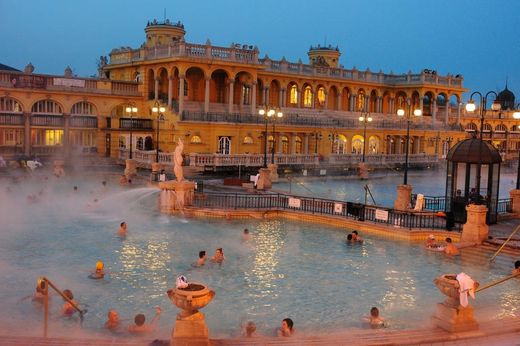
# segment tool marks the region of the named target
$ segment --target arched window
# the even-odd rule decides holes
[[[489,123],[485,123],[483,126],[483,131],[489,132],[492,131],[492,127]]]
[[[249,85],[244,85],[242,86],[243,96],[243,100],[242,100],[244,105],[249,105],[250,103],[250,97],[251,89]]]
[[[289,152],[289,142],[288,137],[284,136],[282,136],[282,145],[281,152],[284,154],[288,154]]]
[[[218,153],[220,154],[229,155],[231,150],[231,140],[230,138],[226,136],[223,136],[219,138],[219,149]]]
[[[357,111],[363,111],[365,108],[365,100],[366,102],[365,94],[364,90],[360,90],[358,93],[357,100]]]
[[[197,135],[193,135],[190,140],[190,143],[194,144],[198,144],[202,143],[201,137]]]
[[[33,105],[31,111],[33,113],[54,114],[61,114],[63,113],[62,108],[59,104],[52,100],[40,100]]]
[[[471,122],[467,124],[466,123],[465,130],[468,131],[476,131],[477,129],[477,125]]]
[[[15,100],[7,97],[1,97],[0,100],[0,112],[8,112],[15,113],[22,112],[22,108],[20,104]]]
[[[95,113],[95,109],[93,104],[92,103],[83,101],[84,102],[79,102],[73,105],[71,110],[71,114],[74,115],[94,115]]]
[[[336,142],[336,149],[335,153],[338,154],[344,154],[346,150],[346,144],[347,140],[345,136],[343,135],[338,135]]]
[[[137,150],[143,150],[144,148],[144,139],[142,137],[138,137],[137,142],[137,146],[136,144]]]
[[[298,91],[297,86],[293,84],[290,89],[290,104],[296,105],[298,102]]]
[[[312,103],[313,95],[312,90],[310,86],[306,86],[304,90],[304,96],[303,94],[304,100],[304,107],[308,107],[308,108],[312,107]]]
[[[295,154],[301,154],[302,152],[302,141],[301,137],[297,136],[295,138],[295,151],[294,149]]]
[[[370,154],[377,154],[379,151],[379,138],[376,136],[370,136],[368,142],[368,147],[366,148],[367,152],[365,153]]]
[[[507,131],[507,127],[503,124],[499,124],[495,127],[495,131],[500,132],[505,132]]]
[[[253,139],[252,137],[248,135],[249,136],[245,136],[243,140],[243,144],[253,144]]]
[[[325,89],[324,87],[320,87],[318,90],[317,95],[319,105],[322,106],[325,104]]]

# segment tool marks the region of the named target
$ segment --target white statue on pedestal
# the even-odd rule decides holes
[[[174,173],[178,182],[180,182],[184,180],[182,165],[183,161],[182,153],[183,151],[184,145],[181,139],[179,137],[178,142],[178,144],[175,150],[174,155]]]

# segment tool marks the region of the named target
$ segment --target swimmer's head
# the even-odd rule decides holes
[[[516,269],[520,268],[520,260],[517,260],[514,265],[515,265],[515,269]]]
[[[75,186],[73,187],[74,191],[77,191],[79,189],[77,188],[79,187]]]
[[[377,307],[372,307],[370,311],[370,315],[375,318],[377,318],[379,315],[379,311]]]
[[[113,309],[111,309],[110,311],[109,309],[107,316],[109,321],[115,322],[119,320],[119,315],[117,311]]]
[[[135,324],[138,326],[140,326],[144,325],[145,321],[145,317],[144,314],[137,314],[134,319]]]
[[[245,234],[249,234],[249,231],[246,227],[243,232]]]
[[[121,228],[125,228],[127,226],[126,223],[127,222],[121,222],[120,225]]]
[[[102,181],[102,185],[105,186],[106,186],[107,182],[106,184],[106,181]]]
[[[252,335],[256,330],[256,326],[254,322],[250,321],[249,321],[246,326],[246,332],[247,336],[252,336]]]
[[[199,258],[202,258],[206,256],[206,251],[199,251]]]
[[[103,270],[104,266],[104,263],[102,261],[98,261],[96,264],[96,270]]]
[[[357,237],[358,233],[358,232],[359,231],[356,230],[352,231],[352,234],[355,234]]]
[[[449,237],[447,237],[446,240],[447,243],[452,243],[452,239]]]
[[[69,299],[70,300],[72,300],[74,298],[73,294],[70,289],[66,289],[63,291],[63,295]]]
[[[347,236],[347,240],[351,241],[353,238],[352,234],[348,234]]]

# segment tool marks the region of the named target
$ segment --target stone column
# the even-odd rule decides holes
[[[394,202],[394,209],[399,210],[405,211],[405,210],[409,209],[411,200],[412,186],[410,185],[398,185],[397,188],[397,194],[396,198]]]
[[[265,95],[265,103],[263,104],[268,105],[270,104],[270,96],[269,87],[265,87],[264,89]]]
[[[173,83],[173,76],[169,76],[168,81],[168,104],[167,102],[169,109],[172,105]]]
[[[341,111],[341,107],[342,93],[338,93],[337,95],[336,110]]]
[[[269,189],[272,187],[271,176],[271,170],[268,168],[262,168],[258,171],[260,175],[257,184],[257,189],[260,190],[264,190]]]
[[[462,104],[460,103],[458,104],[457,115],[457,124],[460,124],[460,120],[461,112]]]
[[[297,95],[296,106],[297,108],[301,108],[301,89],[297,89],[297,93],[296,97]]]
[[[369,95],[366,95],[365,99],[364,108],[364,112],[369,112],[370,110],[370,101],[371,99]]]
[[[179,75],[179,96],[178,100],[179,110],[179,115],[182,116],[183,110],[184,97],[185,79],[185,75]]]
[[[519,216],[520,218],[520,191],[519,189],[515,189],[510,191],[510,197],[512,201],[512,212],[516,214],[518,218]]]
[[[154,100],[158,100],[159,88],[159,79],[157,76],[154,81]]]
[[[461,242],[466,242],[471,243],[480,244],[487,239],[489,231],[486,223],[487,207],[483,205],[470,204],[466,207],[467,215],[467,220],[463,227],[461,238]]]
[[[63,150],[62,154],[65,160],[69,158],[70,150],[70,113],[65,113],[63,114],[64,120],[64,134],[62,150]]]
[[[352,94],[350,96],[350,101],[349,110],[350,112],[354,112],[355,108],[356,95]]]
[[[228,113],[232,113],[233,112],[233,108],[234,86],[234,80],[231,80],[229,83],[229,89],[228,106]]]
[[[253,81],[251,90],[252,94],[251,97],[252,99],[251,104],[251,108],[250,110],[252,115],[256,115],[256,91],[257,83]]]
[[[210,79],[212,78],[206,78],[205,81],[205,91],[204,108],[204,112],[207,113],[209,112],[209,108],[210,90]]]
[[[283,106],[283,89],[281,88],[279,89],[278,102],[278,106],[281,107]]]
[[[433,102],[431,106],[432,108],[432,122],[433,128],[435,128],[436,118],[437,110],[437,106],[435,100],[432,100],[432,102]]]
[[[445,123],[448,123],[449,119],[449,100],[446,100],[445,115]]]
[[[281,89],[282,94],[281,103],[281,107],[285,107],[286,105],[286,89],[284,88],[285,89]]]
[[[243,83],[242,85],[239,84],[240,91],[239,94],[239,102],[238,102],[240,109],[241,109],[244,104],[244,87]]]
[[[23,145],[24,155],[29,156],[31,155],[31,113],[24,113],[24,141]]]
[[[303,138],[303,154],[309,154],[309,134],[306,133]]]

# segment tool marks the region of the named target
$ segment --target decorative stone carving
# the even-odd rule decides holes
[[[466,207],[467,215],[467,220],[463,227],[461,238],[461,242],[466,242],[480,244],[488,238],[489,230],[488,226],[486,223],[487,207],[483,205],[470,204]]]
[[[182,164],[183,163],[183,159],[182,154],[184,146],[183,142],[180,138],[178,140],[178,144],[175,150],[174,155],[174,173],[178,182],[180,182],[184,180]]]
[[[411,199],[412,186],[410,185],[398,185],[397,188],[397,194],[396,198],[394,202],[394,209],[399,210],[405,211],[406,210],[410,207]]]

